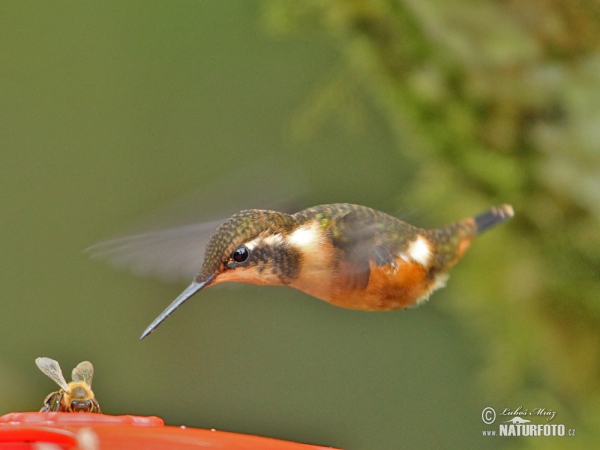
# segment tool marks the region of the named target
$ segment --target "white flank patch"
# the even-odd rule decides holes
[[[430,287],[427,293],[416,301],[415,306],[417,306],[423,303],[428,300],[431,294],[438,289],[445,287],[447,281],[450,275],[444,273],[436,275],[434,284]]]
[[[312,244],[316,242],[317,232],[314,226],[302,226],[290,234],[288,240],[291,244],[296,245],[301,248]]]
[[[431,255],[431,251],[429,247],[429,244],[426,239],[419,235],[416,240],[411,243],[408,248],[408,254],[411,259],[416,262],[424,266],[428,266]]]
[[[435,282],[431,289],[431,293],[432,292],[438,289],[445,287],[448,279],[449,279],[449,275],[444,273],[440,274],[437,274],[435,278]]]

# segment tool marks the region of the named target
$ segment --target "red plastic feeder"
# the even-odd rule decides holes
[[[0,417],[0,450],[11,449],[27,449],[40,448],[40,444],[48,444],[48,449],[83,449],[87,450],[108,449],[195,449],[248,450],[252,449],[263,450],[323,450],[332,448],[297,443],[256,436],[211,430],[182,427],[165,426],[162,418],[124,415],[118,416],[91,413],[28,412],[24,413],[11,413]]]

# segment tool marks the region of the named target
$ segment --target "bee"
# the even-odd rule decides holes
[[[92,364],[88,361],[84,361],[78,364],[72,371],[72,382],[68,383],[65,380],[58,362],[52,359],[45,357],[40,357],[35,360],[36,364],[41,371],[59,385],[61,390],[51,393],[45,398],[43,407],[39,412],[48,412],[52,411],[61,412],[84,412],[101,413],[99,405],[91,388],[94,370]]]

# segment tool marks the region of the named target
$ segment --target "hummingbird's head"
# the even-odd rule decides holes
[[[226,281],[240,281],[256,284],[284,284],[286,276],[293,276],[292,260],[298,256],[292,247],[288,245],[285,237],[294,227],[295,218],[287,214],[273,211],[259,210],[246,210],[236,214],[220,225],[208,241],[202,268],[193,281],[199,284],[215,284]],[[282,278],[282,283],[277,283],[278,278]]]
[[[257,284],[268,284],[272,285],[287,284],[298,273],[301,257],[299,250],[288,242],[286,236],[294,230],[296,219],[292,216],[281,212],[254,209],[238,212],[219,226],[207,243],[202,267],[191,284],[144,332],[141,339],[149,334],[180,305],[197,292],[206,287],[226,281],[236,281]]]

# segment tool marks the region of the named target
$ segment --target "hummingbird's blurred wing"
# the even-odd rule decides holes
[[[215,221],[176,227],[112,239],[93,245],[86,250],[95,259],[101,259],[116,267],[129,269],[138,276],[155,276],[164,281],[188,281],[194,277],[202,266],[206,244],[214,231],[223,220]]]
[[[362,217],[354,210],[338,220],[336,225],[337,229],[333,239],[334,246],[342,252],[342,256],[339,268],[341,287],[352,290],[366,288],[369,282],[371,261],[378,266],[392,266],[396,264],[390,243],[383,239],[384,231],[383,225],[377,221]]]
[[[138,276],[155,276],[164,281],[189,281],[198,273],[202,266],[206,244],[215,229],[232,214],[249,208],[272,209],[285,212],[293,207],[307,191],[307,184],[302,171],[297,168],[290,173],[289,164],[283,165],[273,157],[254,166],[244,167],[243,174],[261,173],[268,164],[270,176],[256,177],[242,189],[236,184],[222,178],[212,184],[187,193],[172,203],[152,212],[129,226],[124,237],[115,238],[93,245],[86,250],[95,259],[101,259],[118,268],[128,269]],[[144,232],[140,230],[154,230]]]

